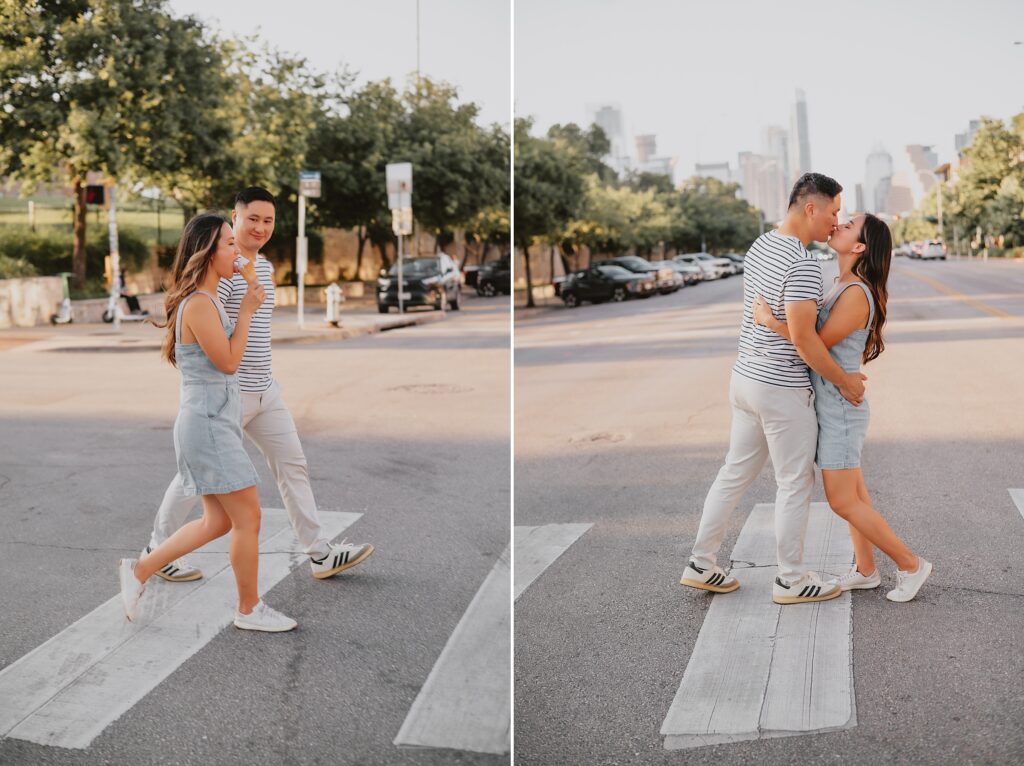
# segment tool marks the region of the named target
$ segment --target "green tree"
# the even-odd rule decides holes
[[[674,222],[670,240],[677,249],[692,251],[706,247],[710,251],[745,250],[758,235],[759,221],[757,210],[737,196],[738,185],[707,177],[695,177],[688,180],[675,198],[670,211]]]
[[[90,170],[109,178],[150,183],[224,155],[231,134],[221,99],[230,89],[219,48],[194,18],[172,19],[163,0],[0,0],[0,174],[31,183],[71,182],[75,195],[73,268],[76,286],[84,285],[86,274],[85,177]]]
[[[554,141],[542,139],[530,135],[532,121],[524,118],[515,119],[515,156],[514,221],[515,243],[524,253],[527,287],[527,307],[535,306],[529,254],[529,247],[536,241],[555,242],[559,240],[569,222],[576,218],[584,198],[585,188],[575,157],[559,148]]]

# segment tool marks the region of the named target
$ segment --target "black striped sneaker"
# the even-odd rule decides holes
[[[812,571],[808,571],[798,581],[790,583],[777,576],[773,586],[773,602],[783,605],[824,601],[839,597],[843,592],[839,582],[834,579],[823,580],[818,574]]]
[[[717,593],[726,593],[734,591],[740,587],[739,580],[727,574],[718,566],[711,568],[700,568],[691,560],[685,570],[679,584]]]
[[[156,575],[165,580],[171,582],[187,582],[197,580],[203,578],[203,572],[199,569],[190,565],[184,557],[180,557],[156,572]],[[152,552],[151,546],[147,546],[144,550],[141,557]]]
[[[370,544],[351,544],[344,540],[340,543],[330,545],[328,552],[321,557],[311,557],[311,565],[313,576],[318,579],[325,579],[360,563],[370,556],[374,550],[374,546]]]

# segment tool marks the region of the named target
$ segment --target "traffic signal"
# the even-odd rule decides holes
[[[105,200],[105,190],[103,185],[87,185],[85,200],[87,204],[103,205]]]

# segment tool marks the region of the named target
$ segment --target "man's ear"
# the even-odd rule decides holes
[[[806,218],[813,218],[816,212],[817,206],[813,199],[809,199],[804,205],[804,210]]]
[[[233,208],[231,211],[231,218],[232,228],[235,225],[237,216],[237,209]]]

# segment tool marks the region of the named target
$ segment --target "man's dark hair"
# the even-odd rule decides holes
[[[789,208],[802,204],[809,196],[824,196],[831,200],[842,192],[843,188],[837,181],[832,178],[819,173],[805,173],[798,179],[794,185],[789,198]]]
[[[271,203],[276,208],[276,201],[274,196],[267,190],[261,187],[248,187],[237,194],[235,200],[235,206],[241,204],[246,206],[255,201],[263,201]]]

